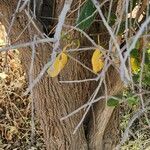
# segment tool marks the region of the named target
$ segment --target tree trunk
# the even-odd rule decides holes
[[[118,108],[114,109],[106,106],[105,100],[98,102],[93,106],[86,119],[82,124],[76,134],[73,134],[74,129],[78,124],[82,117],[85,111],[81,111],[66,120],[61,122],[60,118],[70,113],[87,102],[87,101],[93,92],[98,83],[94,82],[77,83],[67,84],[62,84],[58,81],[63,80],[72,80],[90,78],[92,77],[92,74],[72,60],[70,59],[67,65],[58,77],[54,78],[50,78],[46,73],[33,89],[33,94],[35,105],[36,113],[40,121],[43,132],[47,150],[78,150],[76,149],[85,150],[109,150],[113,149],[116,144],[118,140]],[[20,13],[17,13],[13,27],[9,38],[13,44],[19,44],[17,43],[27,42],[31,40],[35,34],[40,36],[33,25],[31,25],[31,30],[27,28],[16,42],[16,37],[21,33],[28,23],[28,18],[24,11]],[[37,77],[38,74],[43,67],[45,63],[49,60],[52,48],[50,44],[40,44],[36,45],[36,54],[33,71],[33,78]],[[8,31],[8,21],[10,24],[11,16],[15,11],[17,4],[18,0],[0,0],[0,11],[4,16],[0,16],[0,20],[5,26]],[[107,74],[107,86],[109,95],[115,95],[121,90],[122,86],[119,76],[114,68],[110,68]],[[20,49],[21,58],[24,69],[28,76],[31,59],[31,54],[32,50],[31,47],[27,47]],[[71,53],[71,55],[86,64],[88,62],[90,65],[91,53],[89,52],[79,53]],[[63,2],[58,0],[56,0],[56,11],[55,16],[61,10]],[[80,43],[85,45],[83,46],[88,46],[88,41],[84,40]],[[76,37],[80,35],[75,32],[71,35]],[[99,92],[100,94],[104,94],[103,87]],[[79,1],[75,0],[74,3]]]

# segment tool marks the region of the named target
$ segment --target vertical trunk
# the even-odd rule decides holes
[[[117,141],[116,134],[116,126],[118,117],[118,111],[114,111],[114,109],[106,107],[104,100],[95,104],[92,115],[90,111],[88,119],[86,126],[89,128],[85,131],[83,123],[75,135],[72,134],[76,126],[79,122],[84,112],[82,111],[62,122],[60,122],[60,118],[70,113],[82,105],[87,101],[94,90],[96,86],[96,83],[84,82],[86,83],[60,84],[59,80],[66,80],[81,79],[90,78],[92,75],[88,71],[84,69],[75,62],[73,60],[69,60],[68,64],[59,76],[55,78],[50,78],[46,73],[34,88],[33,90],[36,113],[39,119],[44,133],[44,137],[47,149],[48,150],[78,150],[76,149],[85,150],[89,149],[94,150],[105,150],[112,149],[115,145],[114,141]],[[48,44],[39,44],[36,47],[36,55],[33,72],[33,77],[35,78],[42,68],[48,61],[52,47]],[[18,14],[17,15],[13,28],[12,33],[10,36],[11,41],[16,43],[15,39],[22,31],[26,26],[28,22],[27,16],[23,12]],[[7,27],[7,21],[10,22],[10,14],[12,14],[16,8],[17,0],[11,1],[12,0],[7,0],[7,2],[3,0],[4,1],[0,1],[0,12],[5,13],[5,17],[0,18],[3,24]],[[108,86],[108,94],[116,94],[122,85],[115,70],[111,68],[108,74],[107,84]],[[31,47],[19,49],[22,57],[22,62],[26,72],[28,73],[29,68],[31,59]],[[31,25],[32,33],[31,30],[26,29],[22,35],[17,43],[30,41],[30,37],[33,37],[34,34],[38,34],[34,27]],[[90,53],[86,53],[78,54],[74,53],[73,56],[79,59],[84,63],[89,62],[90,58]],[[56,15],[61,10],[63,1],[56,0]],[[100,92],[102,95],[103,91]]]
[[[77,76],[77,74],[73,72],[75,71],[73,70],[80,70],[80,68],[78,67],[74,67],[72,66],[77,66],[74,62],[70,62],[70,66],[69,63],[66,69],[67,69],[67,73],[64,71],[63,75],[56,78],[52,79],[46,75],[41,79],[34,89],[34,93],[35,107],[37,111],[36,111],[41,123],[44,133],[44,137],[46,144],[48,150],[54,149],[63,149],[61,150],[67,149],[65,150],[70,149],[74,150],[77,149],[85,150],[87,149],[87,145],[85,137],[83,125],[81,127],[78,132],[74,135],[72,134],[75,127],[77,125],[81,118],[81,113],[78,114],[65,121],[62,122],[61,123],[59,119],[64,116],[71,112],[80,106],[85,102],[88,97],[88,96],[83,94],[83,90],[87,92],[88,84],[76,84],[64,85],[59,83],[59,79],[63,79],[63,76],[69,78],[69,79],[78,77]],[[38,74],[44,63],[46,63],[46,57],[48,60],[48,56],[50,56],[48,47],[42,46],[43,51],[39,50],[36,58],[34,70],[34,75],[36,76]],[[29,51],[27,52],[26,52],[22,49],[23,58],[26,54],[25,58],[30,57]],[[25,68],[28,67],[29,65],[30,64],[26,64]]]
[[[119,130],[119,108],[115,108],[106,106],[106,102],[104,101],[100,101],[100,102],[95,104],[94,109],[94,120],[92,118],[89,128],[89,142],[90,140],[89,146],[91,150],[107,150],[111,149],[112,150],[116,145],[119,139],[118,140]],[[110,95],[115,95],[120,91],[122,90],[123,85],[121,81],[118,77],[119,75],[115,69],[111,68],[110,68],[108,72],[107,79],[107,90],[108,88],[107,94]],[[94,121],[95,124],[96,125],[92,125]],[[103,92],[105,91],[101,90],[102,93],[105,93]]]

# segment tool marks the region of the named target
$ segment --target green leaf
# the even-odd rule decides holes
[[[126,20],[123,20],[120,25],[119,32],[118,30],[118,35],[122,35],[124,32],[126,28]],[[132,26],[133,28],[137,26],[136,24],[133,24],[135,20],[135,18],[129,18],[128,21],[128,27]],[[131,24],[131,25],[130,26],[130,24]]]
[[[148,76],[146,76],[143,80],[143,81],[146,86],[150,86],[150,77]]]
[[[135,49],[132,49],[131,53],[131,57],[137,58],[138,59],[139,58],[139,54],[138,49],[134,48]]]
[[[97,13],[94,13],[96,9],[91,0],[87,0],[86,2],[81,9],[81,12],[78,19],[76,24],[78,25],[76,26],[82,30],[85,30],[89,28],[94,21],[96,14]],[[89,19],[86,19],[87,18]]]
[[[146,65],[150,64],[150,57],[148,53],[146,51],[145,58],[145,63]]]
[[[109,22],[108,22],[110,26],[113,26],[115,24],[117,17],[112,11],[110,14]],[[108,11],[106,11],[104,15],[107,21],[108,14]]]
[[[107,101],[107,106],[111,107],[115,107],[115,106],[119,105],[119,101],[115,99],[111,98],[108,100]]]
[[[127,100],[127,101],[130,106],[135,105],[139,104],[138,103],[138,99],[134,97],[129,97]]]
[[[115,24],[117,18],[115,14],[113,13],[111,13],[110,18],[109,24],[111,25],[111,26]]]
[[[130,61],[131,69],[133,74],[138,74],[140,70],[140,61],[141,63],[139,53],[140,52],[136,49],[132,49],[130,56]]]
[[[133,74],[133,78],[132,76],[134,83],[138,83],[139,81],[139,73],[137,74]]]

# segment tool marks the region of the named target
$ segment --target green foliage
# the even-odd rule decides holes
[[[133,50],[132,48],[131,55],[132,57],[137,58],[139,57],[138,49],[134,48]]]
[[[143,87],[144,85],[146,89],[147,88],[150,87],[150,49],[147,49],[145,55],[144,68],[142,76],[143,76],[142,81]],[[139,59],[139,54],[135,51],[136,49],[135,50],[131,52],[131,57],[132,55],[135,59],[136,58],[138,64],[140,67],[140,63],[141,63]],[[140,77],[140,72],[137,73],[139,74],[134,74],[133,79],[133,81],[137,84],[138,84]]]
[[[143,82],[145,86],[150,87],[150,63],[149,65],[145,65],[145,70]]]
[[[130,108],[130,105],[132,107],[133,106],[137,106],[139,103],[139,98],[137,96],[136,97],[134,93],[131,93],[133,92],[129,89],[123,92],[123,98],[122,98],[124,102],[126,102]]]
[[[113,26],[116,21],[117,17],[116,16],[112,11],[110,14],[109,22],[107,23],[111,26]],[[106,11],[104,17],[105,15],[105,18],[109,17],[108,16],[108,11]],[[108,19],[106,19],[106,20],[107,20]]]
[[[134,122],[131,128],[130,128],[131,130],[134,134],[136,138],[134,140],[132,136],[131,136],[127,142],[121,147],[121,150],[127,150],[125,149],[136,150],[140,150],[142,149],[149,150],[150,146],[149,148],[146,148],[148,143],[150,142],[149,139],[149,133],[147,129],[144,127],[148,126],[148,123],[145,117],[144,116],[140,118],[140,122]],[[123,108],[123,113],[125,114],[122,118],[121,123],[121,127],[123,131],[125,130],[132,113],[134,114],[135,111],[139,110],[140,102],[140,97],[135,94],[136,92],[138,93],[139,91],[138,86],[135,86],[139,84],[140,74],[140,72],[137,73],[139,74],[134,74],[133,77],[133,79],[135,87],[135,93],[132,93],[132,90],[128,89],[129,90],[124,91],[123,98],[123,100],[124,98],[126,103],[124,103]],[[148,49],[147,48],[145,56],[144,69],[142,75],[142,90],[145,91],[149,91],[150,89],[150,50]],[[139,57],[139,54],[138,54],[136,49],[135,49],[131,52],[131,56],[137,58]],[[146,95],[143,95],[144,102],[146,103],[148,98],[149,98],[149,94],[144,94]],[[138,42],[136,46],[137,50],[140,46],[139,43]],[[140,129],[144,129],[145,130],[140,130]]]
[[[118,30],[118,35],[122,35],[124,32],[126,28],[126,20],[123,20],[120,25],[119,32]],[[128,20],[128,24],[127,28],[130,28],[130,25],[133,29],[134,28],[136,27],[134,23],[135,19],[133,18],[129,18]]]
[[[139,103],[138,98],[136,97],[128,97],[127,102],[129,106],[136,105]]]
[[[138,50],[137,49],[133,49],[131,52],[130,57],[130,63],[132,74],[138,74],[140,70],[140,55]]]
[[[124,34],[123,33],[125,29],[125,21],[122,21],[120,25],[119,32],[118,30],[118,35]]]
[[[148,65],[150,64],[150,55],[147,50],[145,57],[145,64]]]
[[[119,101],[115,99],[111,98],[107,100],[107,106],[112,107],[118,106],[119,105]]]
[[[143,76],[143,83],[148,89],[150,86],[150,49],[147,49],[145,56],[145,62]]]
[[[97,13],[93,13],[97,10],[96,9],[91,0],[87,0],[83,7],[81,8],[81,12],[77,21],[77,25],[78,25],[77,27],[83,30],[85,30],[89,28],[94,21],[96,14]],[[86,19],[87,18],[89,19]]]

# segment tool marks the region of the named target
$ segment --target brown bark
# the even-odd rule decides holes
[[[119,113],[118,108],[114,109],[115,108],[106,106],[106,102],[104,101],[98,102],[100,103],[95,104],[94,109],[95,110],[94,112],[95,120],[93,121],[93,119],[90,121],[92,122],[95,122],[95,128],[93,124],[93,128],[90,127],[89,130],[89,142],[90,140],[89,146],[91,150],[100,150],[98,149],[104,150],[102,149],[106,150],[113,149],[118,141],[118,133]],[[108,88],[107,94],[110,95],[115,95],[120,91],[122,90],[123,85],[119,78],[118,77],[119,75],[115,69],[111,68],[110,68],[107,74],[109,74],[106,76],[107,84],[107,90]],[[105,92],[101,90],[102,94],[103,93]],[[93,123],[89,123],[91,124]]]
[[[116,127],[114,125],[118,124],[118,111],[114,111],[114,109],[106,106],[104,100],[95,104],[93,107],[93,111],[89,112],[84,127],[83,123],[75,135],[72,134],[74,129],[79,122],[84,112],[82,111],[62,122],[60,122],[60,118],[66,115],[79,107],[85,103],[89,98],[95,88],[97,83],[85,82],[87,83],[67,84],[60,84],[58,80],[66,80],[81,79],[90,78],[92,75],[88,71],[84,69],[75,62],[71,60],[69,60],[68,64],[59,76],[55,78],[50,78],[46,73],[34,88],[33,90],[36,112],[41,124],[44,133],[44,137],[47,149],[48,150],[78,150],[76,149],[85,150],[89,149],[94,150],[111,150],[115,145],[114,141],[117,142]],[[28,41],[30,41],[30,35],[32,38],[35,33],[38,34],[34,27],[31,24],[32,32],[27,28],[22,35],[19,41],[15,42],[15,37],[17,37],[25,27],[28,22],[28,19],[24,12],[18,14],[14,24],[13,29],[10,36],[12,43],[18,43]],[[35,78],[49,58],[52,47],[48,44],[39,44],[36,48],[36,55],[33,73],[33,77]],[[107,82],[108,88],[108,94],[115,94],[122,88],[121,82],[116,71],[112,68],[109,69]],[[0,2],[0,10],[6,16],[1,18],[0,18],[7,30],[7,21],[11,22],[10,21],[10,16],[14,11],[16,7],[17,1],[13,0],[13,2],[10,0],[4,1],[4,0]],[[22,62],[26,72],[28,72],[31,60],[31,47],[20,49],[22,58]],[[84,63],[89,63],[90,57],[90,53],[86,53],[78,54],[74,53],[73,56],[79,59]],[[59,5],[59,0],[56,3],[56,10],[60,12],[63,4]],[[88,129],[85,134],[85,125]],[[99,94],[103,94],[102,88]],[[75,37],[78,34],[74,33]],[[84,41],[83,43],[89,43]]]

